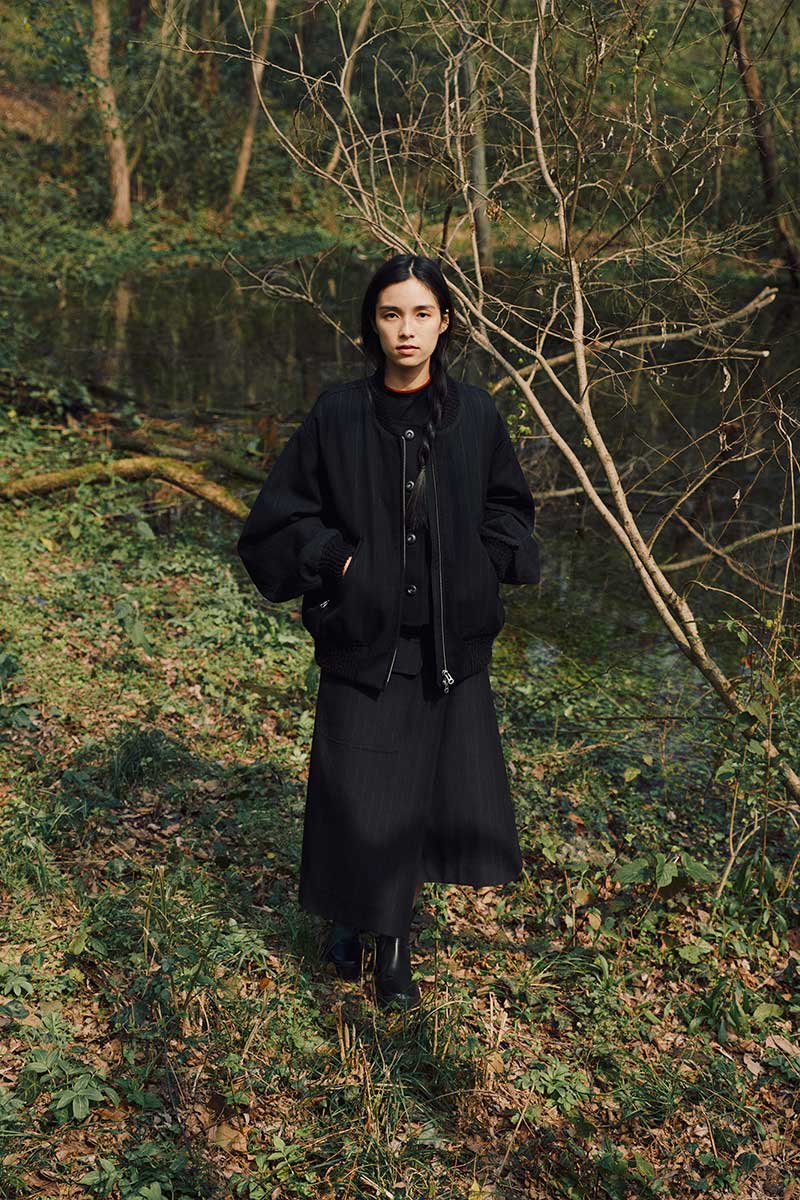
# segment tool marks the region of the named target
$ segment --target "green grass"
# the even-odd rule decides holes
[[[295,905],[302,819],[318,672],[295,605],[267,606],[255,593],[234,553],[236,530],[228,519],[157,483],[83,488],[0,508],[0,768],[0,871],[5,889],[0,960],[0,1015],[5,1043],[0,1091],[0,1195],[194,1200],[201,1197],[661,1197],[782,1195],[799,1170],[791,1133],[798,1116],[797,896],[793,885],[780,894],[792,847],[776,823],[765,863],[755,852],[738,860],[718,902],[714,896],[726,856],[729,784],[713,776],[730,747],[716,708],[667,655],[632,653],[622,671],[596,622],[590,646],[575,629],[559,647],[544,597],[540,644],[534,644],[514,606],[496,647],[492,676],[526,868],[519,882],[497,890],[427,885],[413,926],[413,958],[424,997],[420,1013],[387,1015],[373,1006],[368,984],[341,983],[317,965],[320,923]],[[107,454],[91,423],[22,414],[0,416],[0,479]]]

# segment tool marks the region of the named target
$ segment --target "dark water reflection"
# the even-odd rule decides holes
[[[266,296],[248,279],[243,290],[226,271],[205,268],[128,279],[109,294],[83,294],[49,306],[40,300],[24,314],[36,346],[37,365],[113,388],[133,397],[141,411],[165,417],[196,418],[212,424],[243,448],[255,440],[257,421],[269,412],[288,425],[299,419],[325,384],[362,373],[361,359],[351,344],[304,304]],[[701,458],[708,463],[719,448],[718,438],[686,454],[686,444],[717,425],[733,396],[764,408],[763,428],[749,427],[748,436],[771,443],[774,399],[796,370],[797,308],[787,299],[761,313],[751,333],[751,343],[771,348],[770,359],[681,362],[699,355],[697,347],[682,345],[661,355],[665,373],[597,385],[595,409],[621,470],[635,463],[634,477],[653,471],[633,504],[648,531],[665,507],[664,494],[676,495]],[[539,503],[539,531],[542,542],[543,580],[540,588],[507,589],[508,636],[523,638],[530,669],[544,669],[564,652],[585,654],[590,646],[615,661],[644,656],[656,672],[693,674],[653,611],[623,553],[584,498],[574,496]],[[698,505],[686,505],[696,528],[712,531],[727,522],[726,541],[779,524],[785,478],[780,464],[765,450],[764,456],[717,471]],[[534,437],[521,453],[535,493],[575,485],[559,454],[543,439]],[[330,312],[355,334],[360,297],[371,266],[358,265],[327,280],[326,302]],[[662,557],[685,557],[703,549],[678,522],[672,522],[659,541]],[[695,590],[691,598],[700,615],[744,614],[742,607],[723,593]],[[456,352],[451,362],[452,373],[477,381],[489,379],[485,364]],[[542,391],[575,445],[575,421],[551,392]],[[730,637],[717,652],[733,666],[740,656]],[[716,567],[706,578],[724,589],[731,581]],[[772,579],[779,581],[783,555],[777,552]],[[736,505],[736,493],[747,495],[745,506]],[[672,577],[682,587],[690,574]]]

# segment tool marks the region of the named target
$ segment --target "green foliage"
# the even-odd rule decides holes
[[[34,696],[25,692],[16,693],[7,685],[20,671],[20,664],[13,654],[6,651],[0,651],[0,737],[4,736],[1,731],[5,729],[35,729],[38,712]]]
[[[145,1140],[141,1145],[129,1146],[123,1154],[116,1158],[98,1154],[96,1166],[81,1177],[79,1181],[90,1195],[98,1197],[118,1196],[122,1200],[202,1200],[213,1195],[207,1183],[198,1177],[185,1148],[176,1149],[168,1140]]]
[[[715,876],[710,870],[686,851],[682,851],[673,859],[658,851],[642,855],[631,861],[620,866],[615,873],[615,880],[624,885],[640,882],[649,882],[659,889],[682,883],[687,887],[692,881],[706,883],[714,881]]]
[[[0,1137],[4,1140],[21,1132],[23,1127],[25,1104],[23,1099],[4,1086],[0,1090]]]
[[[591,1096],[591,1090],[583,1072],[572,1064],[556,1061],[535,1063],[518,1078],[520,1086],[548,1098],[560,1112],[567,1113]]]
[[[29,962],[20,959],[20,963],[0,962],[0,991],[3,995],[16,997],[29,996],[35,991],[30,977],[31,969]]]
[[[7,410],[7,418],[15,424],[22,412],[40,415],[48,420],[64,421],[69,413],[84,415],[96,411],[98,406],[85,385],[74,379],[49,377],[36,371],[26,370],[24,375],[15,374],[13,367],[16,362],[18,352],[9,353],[10,343],[0,344],[0,382],[16,395],[19,409],[11,407]],[[30,429],[36,430],[39,426],[35,415],[30,421]],[[8,353],[8,359],[3,358],[4,353]]]
[[[34,1052],[23,1068],[20,1090],[22,1098],[33,1099],[43,1090],[51,1095],[50,1109],[60,1125],[70,1118],[80,1122],[87,1117],[92,1105],[104,1101],[118,1105],[119,1097],[116,1091],[106,1083],[104,1074],[85,1069],[85,1065],[62,1055],[60,1050],[39,1050]]]
[[[723,976],[698,994],[688,1007],[690,1015],[687,1028],[691,1034],[704,1027],[710,1029],[720,1044],[728,1043],[731,1032],[743,1037],[751,1037],[754,1031],[768,1026],[772,1020],[781,1018],[784,1013],[783,1005],[764,999],[749,989],[738,979],[732,976]]]

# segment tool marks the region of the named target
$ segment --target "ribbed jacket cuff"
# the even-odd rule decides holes
[[[341,578],[345,562],[354,553],[354,546],[346,542],[341,533],[338,531],[325,545],[319,559],[319,571],[325,578],[336,579]]]
[[[514,554],[514,547],[503,541],[492,538],[485,535],[482,540],[498,574],[498,578],[502,579],[511,564]]]

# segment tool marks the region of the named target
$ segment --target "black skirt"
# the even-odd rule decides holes
[[[513,807],[487,667],[451,685],[447,694],[436,685],[431,627],[427,627],[415,647],[408,644],[398,656],[387,687],[381,692],[321,670],[309,767],[298,896],[300,906],[311,913],[367,931],[401,937],[408,933],[417,883],[426,881],[484,887],[516,880],[523,868]]]

